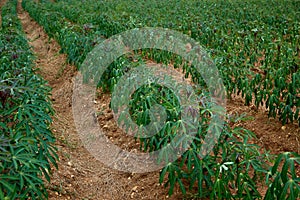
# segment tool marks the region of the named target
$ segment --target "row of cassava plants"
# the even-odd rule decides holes
[[[300,195],[299,176],[297,169],[300,163],[300,156],[295,153],[285,153],[281,154],[276,158],[266,152],[261,153],[260,148],[256,145],[248,143],[255,136],[252,132],[236,125],[238,123],[248,119],[242,116],[223,116],[227,119],[223,129],[216,135],[220,135],[211,153],[201,158],[202,153],[201,149],[203,142],[212,130],[218,131],[218,127],[211,126],[211,113],[215,112],[212,102],[205,102],[200,108],[198,113],[200,113],[199,128],[194,138],[187,151],[182,154],[181,158],[173,162],[169,162],[171,153],[163,148],[169,144],[179,132],[183,134],[190,134],[182,127],[186,127],[189,122],[184,120],[180,115],[183,111],[178,100],[174,94],[170,89],[155,84],[153,85],[145,85],[137,90],[132,96],[130,103],[130,113],[132,118],[139,127],[151,124],[151,107],[158,104],[162,106],[166,109],[167,116],[166,121],[156,135],[146,138],[137,136],[141,142],[141,150],[150,152],[160,150],[159,159],[167,164],[160,172],[159,182],[162,183],[167,176],[167,181],[165,185],[169,187],[169,195],[172,195],[176,183],[185,195],[188,189],[198,193],[193,197],[208,197],[211,199],[258,199],[262,198],[258,188],[263,186],[257,183],[263,183],[268,189],[264,199],[297,199]],[[130,124],[127,117],[120,115],[120,119],[121,124]],[[175,149],[182,147],[183,143],[179,140],[178,144],[173,144]],[[274,163],[273,167],[268,165],[270,161]],[[116,103],[120,103],[121,99],[118,99]],[[202,93],[203,97],[209,96]],[[283,166],[279,167],[281,163]]]
[[[105,39],[105,33],[96,30],[106,30],[102,29],[96,28],[87,24],[82,25],[68,21],[61,13],[56,11],[56,7],[46,6],[42,3],[38,3],[30,0],[23,0],[22,3],[23,8],[29,13],[31,17],[37,21],[45,30],[48,35],[56,39],[62,48],[61,52],[68,54],[68,61],[78,67],[80,66],[86,56],[93,48],[95,46]],[[142,62],[139,55],[129,58],[125,54],[115,62],[111,64],[105,72],[101,81],[98,85],[101,85],[105,91],[112,91],[114,86],[118,80],[127,70],[121,66],[129,65],[130,61],[134,59],[138,59],[140,64]],[[134,66],[139,65],[136,63],[131,64]],[[108,28],[106,27],[99,27],[102,28]],[[42,2],[48,2],[47,0]],[[112,25],[106,25],[110,27]]]
[[[223,76],[228,94],[241,94],[245,100],[246,105],[254,103],[256,107],[265,106],[269,111],[269,117],[279,117],[283,124],[295,121],[300,123],[300,73],[299,69],[300,23],[296,13],[300,2],[288,1],[274,1],[270,2],[253,0],[251,4],[244,2],[205,1],[201,2],[195,1],[184,2],[168,1],[139,2],[123,1],[111,1],[105,2],[89,0],[90,3],[73,0],[56,2],[44,1],[43,7],[53,10],[58,11],[73,22],[79,24],[93,32],[109,37],[115,34],[132,28],[148,26],[155,27],[164,27],[179,30],[197,40],[209,50]],[[144,54],[158,62],[171,63],[177,66],[183,64],[181,59],[169,53],[152,50],[143,50]],[[188,77],[192,70],[185,70]],[[96,5],[91,8],[91,4]]]
[[[91,31],[85,27],[79,26],[68,21],[60,12],[56,11],[52,11],[44,7],[40,6],[40,3],[34,2],[29,0],[25,0],[21,2],[23,7],[29,13],[31,17],[37,21],[41,25],[42,25],[46,33],[51,37],[56,39],[61,46],[61,53],[66,53],[68,56],[68,62],[75,64],[78,68],[83,61],[87,53],[98,43],[103,40],[100,34],[95,33],[91,34]]]
[[[53,111],[49,97],[50,93],[50,89],[43,78],[36,74],[33,63],[34,56],[23,32],[21,24],[17,16],[17,0],[8,0],[2,9],[2,22],[0,32],[0,134],[0,199],[47,199],[48,196],[44,181],[50,181],[51,165],[57,166],[56,161],[58,158],[54,145],[55,139],[49,128]]]
[[[263,177],[266,184],[269,188],[264,199],[273,199],[286,198],[295,199],[299,194],[299,181],[295,169],[299,160],[299,156],[292,153],[286,153],[279,156],[276,161],[273,167],[267,166],[268,154],[261,154],[257,146],[249,144],[248,140],[255,136],[251,132],[240,127],[231,128],[227,123],[233,121],[237,122],[243,119],[226,117],[227,121],[225,127],[220,134],[217,145],[213,148],[213,153],[206,156],[202,159],[198,159],[203,140],[210,130],[209,123],[211,117],[210,115],[213,102],[205,106],[200,108],[201,117],[199,123],[200,128],[196,134],[195,138],[190,147],[183,155],[181,159],[167,164],[162,170],[160,174],[160,181],[161,183],[167,174],[167,184],[170,188],[169,192],[172,193],[176,184],[178,184],[184,194],[187,189],[197,188],[198,197],[209,197],[213,199],[235,198],[252,199],[261,197],[257,188],[257,184]],[[165,146],[173,139],[177,132],[185,122],[180,117],[180,106],[174,95],[169,89],[154,85],[151,85],[142,87],[132,95],[132,99],[130,102],[130,111],[132,118],[139,125],[146,125],[150,123],[150,115],[151,105],[160,104],[167,109],[167,118],[166,122],[162,128],[155,136],[148,138],[140,138],[141,142],[141,149],[145,151],[153,151],[161,148]],[[106,85],[112,91],[119,78],[130,68],[136,66],[129,63],[127,58],[122,57],[113,64],[107,73],[105,73],[100,86]],[[138,52],[146,57],[167,64],[166,58],[178,59],[178,66],[183,66],[192,76],[196,82],[202,82],[198,74],[179,57],[163,52],[150,50]],[[50,7],[46,0],[44,4],[37,4],[29,2],[37,7],[27,6],[28,10],[35,18],[34,11],[41,10],[40,16],[55,13],[55,9],[59,9],[65,17],[65,12],[82,12],[87,6],[76,1],[68,1],[75,5],[81,5],[79,9],[67,6],[62,9],[58,7]],[[72,20],[74,26],[88,27],[92,29],[96,32],[101,32],[101,28],[109,26],[110,28],[113,23],[107,20],[105,21],[106,25],[94,24],[86,19],[81,21]],[[162,151],[160,155],[161,160],[165,162],[169,162],[168,152]],[[250,71],[240,69],[239,74],[251,77]],[[43,26],[48,26],[55,23],[55,19],[44,22],[41,21]],[[91,7],[86,12],[88,17],[92,19],[94,15]],[[279,163],[283,161],[283,168],[279,168]],[[60,35],[63,37],[67,40],[68,36]],[[121,116],[121,120],[127,120]],[[80,19],[85,18],[81,15]],[[60,19],[65,20],[62,16]],[[102,33],[106,31],[102,29]]]

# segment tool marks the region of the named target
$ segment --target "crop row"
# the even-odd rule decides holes
[[[49,97],[51,90],[44,79],[35,73],[33,61],[34,57],[25,35],[22,31],[22,27],[17,15],[17,0],[8,0],[2,10],[2,22],[0,32],[0,132],[0,199],[43,199],[47,198],[47,192],[44,183],[44,178],[50,182],[51,165],[55,165],[58,158],[56,154],[56,149],[53,145],[55,139],[50,130],[51,118],[53,111]]]
[[[55,38],[62,47],[61,52],[68,54],[68,61],[73,64],[79,67],[83,61],[86,55],[98,42],[103,40],[100,34],[96,33],[91,34],[91,32],[86,28],[73,23],[68,20],[60,13],[56,11],[52,11],[45,7],[40,6],[38,3],[31,1],[26,0],[22,2],[23,8],[29,12],[30,16],[36,20],[40,24],[44,27],[44,29],[49,36]]]
[[[108,37],[126,30],[133,28],[146,26],[171,28],[182,32],[195,39],[209,51],[222,75],[229,97],[233,94],[241,94],[247,105],[254,103],[256,107],[265,106],[269,112],[269,117],[279,117],[283,124],[295,121],[300,124],[300,73],[299,69],[300,23],[297,17],[297,11],[298,3],[292,1],[280,2],[274,1],[270,4],[263,1],[254,1],[250,4],[243,2],[204,1],[200,3],[196,1],[183,2],[167,1],[161,2],[157,1],[145,3],[132,1],[110,1],[106,2],[89,0],[82,2],[73,0],[55,2],[45,1],[38,7],[56,12],[89,32],[90,37],[94,34],[99,34]],[[182,59],[170,53],[151,50],[143,50],[146,57],[166,64],[172,62],[175,66],[183,66]],[[187,75],[192,74],[201,83],[201,78],[194,75],[192,69],[184,69]],[[91,45],[81,46],[81,52],[86,53],[91,49]]]

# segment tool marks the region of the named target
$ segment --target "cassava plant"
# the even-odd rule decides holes
[[[268,189],[264,199],[268,200],[275,199],[285,199],[292,200],[299,199],[300,195],[300,182],[299,174],[300,159],[300,155],[290,152],[286,152],[279,155],[276,159],[274,165],[270,169],[266,177],[266,184],[268,185]]]

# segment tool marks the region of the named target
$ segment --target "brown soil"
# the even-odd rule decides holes
[[[56,41],[48,37],[41,26],[40,26],[18,5],[18,14],[31,46],[37,57],[36,62],[37,67],[40,69],[39,73],[47,80],[52,88],[52,102],[56,113],[53,119],[52,129],[57,139],[56,145],[60,159],[58,163],[58,170],[54,169],[51,182],[48,186],[50,199],[161,199],[182,199],[183,197],[176,187],[175,193],[169,198],[167,189],[158,184],[159,173],[157,172],[138,174],[125,173],[117,171],[107,167],[99,161],[94,158],[84,147],[76,131],[72,114],[72,101],[73,79],[76,74],[76,68],[66,63],[66,55],[59,53],[60,47]],[[259,144],[274,153],[279,153],[285,151],[294,151],[300,153],[299,138],[300,140],[300,131],[297,125],[290,124],[283,127],[278,120],[268,119],[266,111],[256,111],[253,106],[247,107],[243,105],[243,101],[239,98],[234,98],[234,101],[229,101],[227,107],[229,113],[246,113],[251,116],[255,116],[253,120],[240,123],[246,128],[251,130],[257,134]],[[98,117],[100,126],[107,131],[106,135],[113,141],[124,149],[138,147],[138,144],[131,138],[123,134],[121,130],[117,128],[108,105],[110,100],[110,96],[106,94],[101,94],[96,106],[101,113]]]
[[[6,3],[7,0],[0,0],[0,28],[1,30],[2,22],[2,8]]]
[[[291,123],[283,126],[279,120],[272,118],[268,118],[268,113],[266,109],[262,108],[256,109],[255,105],[245,106],[244,102],[240,96],[233,96],[233,98],[227,102],[227,109],[229,114],[233,114],[240,113],[238,114],[246,113],[251,119],[240,123],[235,125],[240,125],[249,130],[255,133],[257,137],[256,143],[264,148],[274,154],[285,152],[295,152],[300,153],[300,142],[299,144],[300,136],[300,130],[299,126],[295,123],[291,124]]]

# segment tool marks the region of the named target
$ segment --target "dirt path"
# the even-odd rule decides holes
[[[73,78],[76,73],[76,67],[66,64],[66,55],[59,53],[60,47],[56,41],[48,37],[41,26],[40,26],[18,4],[18,14],[28,39],[37,57],[36,62],[37,67],[40,69],[39,73],[47,80],[52,88],[52,96],[53,106],[56,111],[52,126],[52,129],[58,140],[56,145],[59,150],[60,160],[58,164],[60,169],[54,171],[51,183],[47,186],[49,187],[50,199],[143,199],[163,199],[167,198],[167,189],[158,184],[158,172],[146,174],[131,174],[118,172],[106,167],[100,162],[90,155],[88,151],[84,148],[78,136],[74,125],[72,113],[72,98]],[[108,96],[103,95],[102,102],[108,102]],[[178,199],[180,196],[175,195],[171,199]]]

